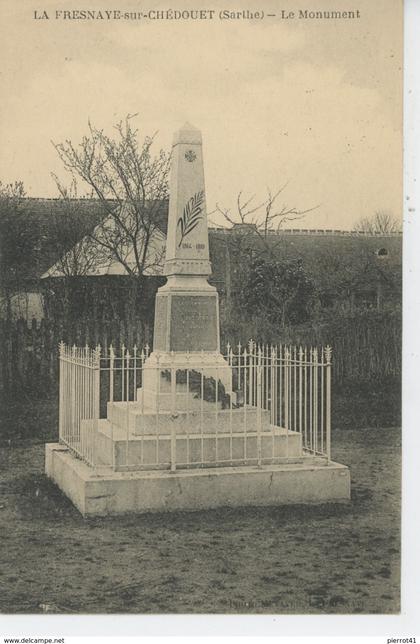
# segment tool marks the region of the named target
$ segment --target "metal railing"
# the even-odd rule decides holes
[[[59,440],[91,467],[106,466],[115,470],[164,469],[250,465],[287,462],[308,457],[321,457],[329,461],[331,452],[331,347],[313,348],[259,345],[251,340],[245,347],[239,344],[235,351],[228,345],[224,357],[202,352],[187,354],[149,354],[148,347],[140,351],[135,346],[131,351],[123,345],[118,353],[112,347],[104,354],[99,346],[94,349],[70,347],[60,343],[60,385]]]
[[[90,465],[95,466],[95,438],[97,431],[97,421],[100,416],[100,347],[94,349],[88,348],[69,347],[62,342],[59,346],[59,440],[78,456],[82,458]],[[93,420],[91,432],[82,433],[81,428],[81,422]]]

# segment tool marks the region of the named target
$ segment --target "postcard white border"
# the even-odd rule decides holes
[[[403,549],[402,554],[402,613],[398,615],[331,615],[323,616],[303,615],[299,616],[205,615],[150,616],[122,615],[74,616],[0,615],[0,637],[50,636],[55,637],[95,637],[118,636],[119,642],[125,637],[143,638],[149,636],[221,636],[275,636],[277,641],[289,636],[331,637],[357,636],[363,639],[380,636],[385,643],[387,637],[403,637],[418,636],[420,641],[420,484],[420,376],[420,158],[420,0],[406,0],[404,8],[405,23],[404,104],[404,332],[403,367],[403,493],[402,516]],[[379,12],[381,0],[365,0],[377,2]]]

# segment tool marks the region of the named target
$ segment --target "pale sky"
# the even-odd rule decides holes
[[[87,119],[106,130],[128,113],[138,113],[137,125],[144,136],[158,130],[158,144],[169,149],[173,132],[187,120],[202,130],[208,211],[217,203],[233,208],[239,191],[263,197],[267,185],[274,190],[287,182],[283,203],[302,209],[321,206],[294,227],[351,228],[356,219],[384,209],[401,218],[402,198],[402,0],[316,0],[279,2],[258,0],[254,5],[214,1],[204,5],[176,0],[170,4],[91,0],[85,3],[46,0],[37,4],[29,0],[0,0],[1,107],[1,130],[0,181],[23,180],[29,195],[43,197],[57,196],[50,172],[66,177],[50,140],[78,142],[87,130]],[[116,9],[124,11],[159,8],[201,8],[216,9],[259,9],[277,16],[258,21],[237,20],[175,21],[98,21],[55,20],[55,9]],[[279,11],[360,9],[360,20],[280,20]],[[34,20],[34,10],[47,10],[51,20]]]

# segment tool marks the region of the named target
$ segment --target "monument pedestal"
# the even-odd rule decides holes
[[[232,389],[232,372],[227,362],[221,354],[216,352],[190,353],[177,352],[171,353],[153,352],[144,363],[143,372],[143,386],[137,390],[137,401],[146,409],[156,411],[172,411],[176,413],[197,408],[202,397],[204,406],[206,405],[205,391],[212,390],[211,405],[214,411],[216,402],[221,409],[227,400],[227,396],[234,396]],[[235,397],[232,404],[236,403]]]
[[[155,309],[154,338],[154,352],[164,353],[177,352],[181,353],[194,352],[209,352],[214,353],[220,351],[218,294],[215,288],[209,285],[205,277],[181,275],[177,276],[169,276],[166,284],[157,291]]]
[[[143,386],[138,392],[137,400],[143,402],[148,409],[183,411],[193,402],[188,399],[193,391],[209,385],[208,380],[213,384],[215,397],[222,401],[225,396],[232,395],[232,375],[230,367],[220,352],[218,293],[215,288],[209,284],[203,275],[169,275],[167,283],[159,289],[156,297],[153,352],[144,363]],[[169,270],[180,270],[180,265],[172,261]],[[183,268],[191,270],[190,265]]]

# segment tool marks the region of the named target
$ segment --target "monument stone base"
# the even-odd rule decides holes
[[[350,500],[350,473],[346,466],[332,462],[328,463],[309,458],[300,459],[296,462],[276,465],[210,468],[194,470],[157,471],[114,472],[109,468],[92,468],[73,456],[67,448],[57,443],[46,444],[46,473],[71,500],[83,516],[106,516],[124,513],[139,513],[181,511],[196,511],[221,507],[276,506],[286,504],[318,504],[328,502],[341,502]]]
[[[154,352],[145,361],[143,369],[143,387],[137,390],[137,400],[150,409],[162,411],[171,409],[175,402],[177,411],[186,409],[194,403],[193,392],[197,393],[197,397],[201,396],[202,379],[211,379],[219,399],[226,395],[232,395],[232,370],[223,356],[217,352],[197,352],[193,353],[179,352]],[[183,374],[185,382],[179,382]],[[175,398],[173,398],[173,384],[175,388]],[[173,377],[175,382],[171,383]]]

